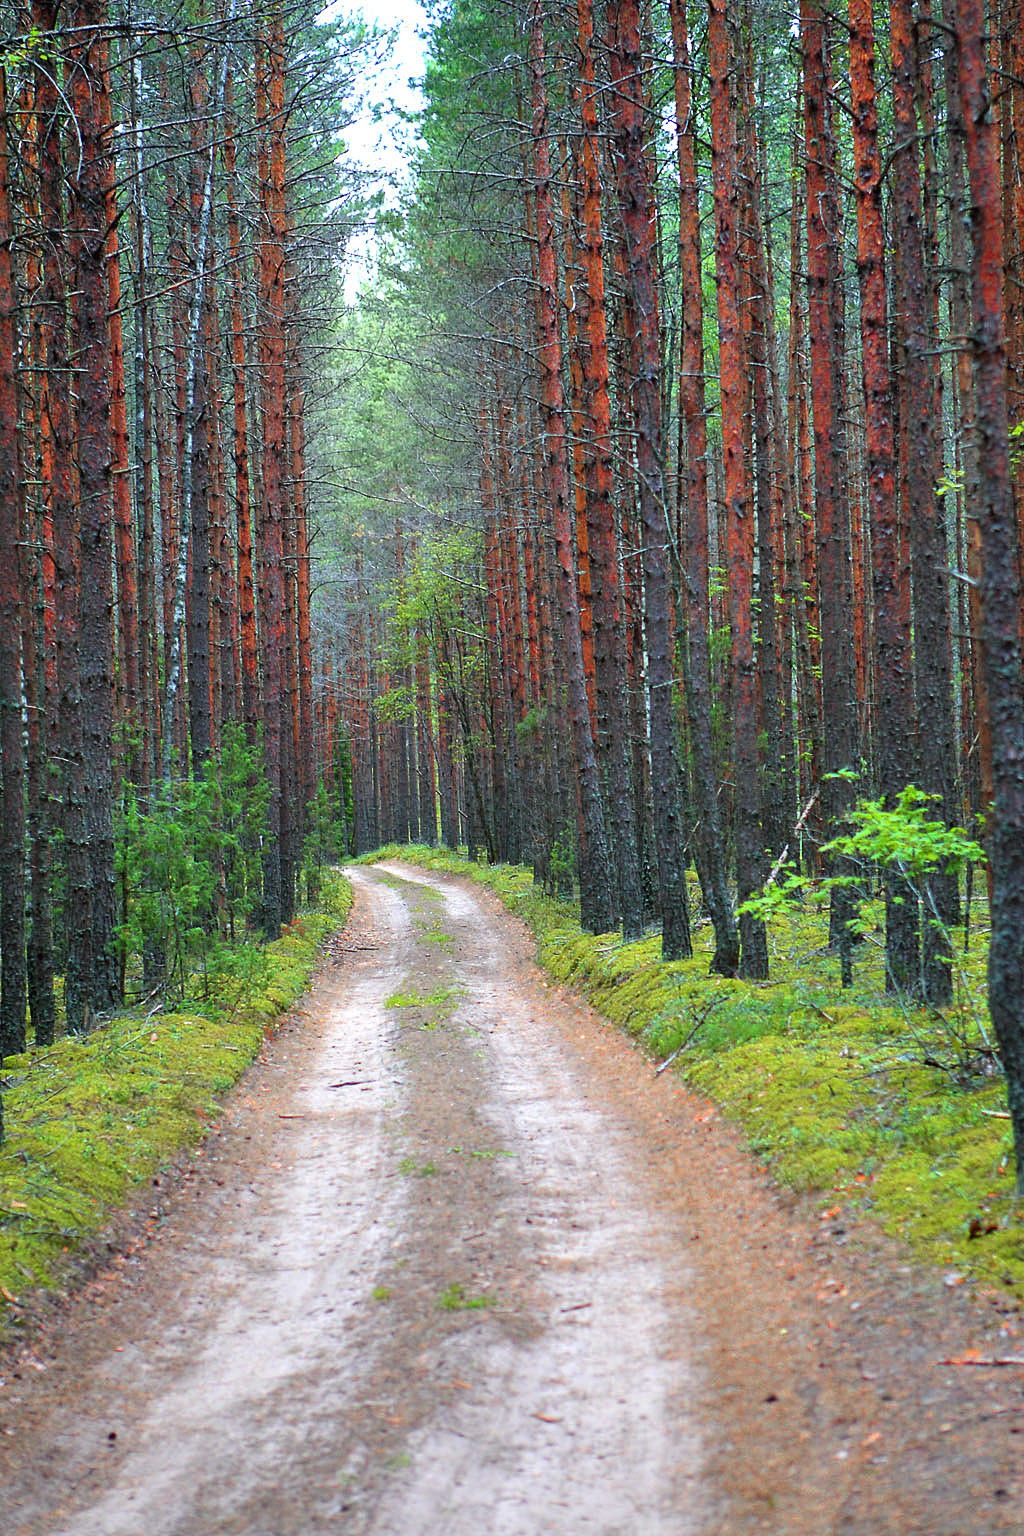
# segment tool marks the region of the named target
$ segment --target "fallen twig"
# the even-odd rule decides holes
[[[946,1365],[954,1365],[992,1367],[1024,1367],[1024,1357],[951,1357],[943,1359],[939,1363]]]
[[[765,882],[764,889],[768,888],[776,879],[789,855],[791,843],[787,842],[772,868]],[[793,829],[792,838],[796,838],[801,831],[813,807],[818,799],[819,792],[815,791],[800,815]]]
[[[655,1076],[659,1075],[669,1067],[672,1063],[687,1047],[692,1041],[715,1007],[730,994],[721,993],[710,1001],[701,1012],[689,1033],[679,1046],[656,1068]]]

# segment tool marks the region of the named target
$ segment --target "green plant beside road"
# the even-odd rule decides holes
[[[707,923],[695,927],[693,959],[664,964],[658,934],[624,946],[617,934],[584,935],[573,904],[544,897],[527,868],[477,864],[440,849],[390,846],[366,859],[403,859],[423,867],[469,876],[495,892],[536,933],[539,961],[555,979],[578,988],[597,1009],[663,1060],[679,1051],[677,1065],[691,1085],[743,1125],[753,1149],[766,1161],[776,1179],[796,1190],[818,1192],[826,1205],[850,1204],[908,1243],[918,1255],[977,1281],[1024,1296],[1024,1222],[1013,1200],[1013,1155],[1005,1089],[989,1048],[984,996],[986,912],[976,898],[968,951],[962,929],[953,928],[956,986],[954,1005],[943,1012],[908,1006],[885,994],[881,902],[864,904],[853,988],[841,989],[838,956],[828,951],[828,890],[806,884],[799,902],[778,902],[770,923],[772,982],[752,983],[708,975],[712,937]],[[700,910],[699,891],[693,883],[690,911]]]
[[[76,1246],[103,1225],[133,1187],[153,1175],[164,1159],[199,1140],[218,1111],[219,1098],[253,1061],[274,1021],[304,992],[317,963],[323,941],[346,919],[352,899],[349,883],[336,875],[325,879],[320,911],[304,913],[271,945],[240,947],[221,968],[203,999],[188,997],[175,1012],[124,1012],[110,1018],[86,1036],[63,1038],[49,1048],[34,1048],[4,1061],[6,1138],[0,1149],[0,1334],[14,1330],[25,1314],[19,1303],[35,1285],[59,1285],[68,1273]]]

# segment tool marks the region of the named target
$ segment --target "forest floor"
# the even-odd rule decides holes
[[[122,1222],[93,1278],[71,1302],[55,1307],[20,1354],[0,1357],[0,1508],[5,1536],[484,1536],[778,1533],[782,1536],[954,1536],[1024,1530],[1024,1369],[987,1363],[1019,1355],[999,1306],[968,1296],[866,1224],[774,1191],[721,1116],[535,967],[531,937],[486,890],[396,864],[352,871],[357,903],[315,986],[268,1044],[200,1151],[158,1179]]]

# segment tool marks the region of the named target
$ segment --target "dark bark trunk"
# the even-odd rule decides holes
[[[5,69],[0,68],[0,747],[3,759],[0,780],[0,1058],[24,1051],[26,1043],[27,977],[26,965],[25,778],[21,635],[26,615],[23,601],[19,547],[24,517],[24,476],[22,472],[17,372],[17,299],[12,262],[13,231],[10,198]]]
[[[913,776],[919,787],[939,797],[937,810],[949,822],[955,821],[952,674],[946,544],[942,497],[935,490],[940,477],[939,433],[941,412],[927,282],[915,90],[917,73],[912,10],[906,0],[895,0],[891,8],[895,148],[894,161],[895,230],[900,252],[903,364],[900,415],[907,423],[907,516],[912,565],[914,661],[918,755]],[[923,882],[925,917],[922,929],[920,990],[927,1001],[943,1007],[952,999],[949,938],[939,920],[952,920],[951,897],[941,877]]]
[[[105,0],[83,0],[75,10],[69,51],[71,96],[81,146],[71,182],[71,236],[74,270],[72,311],[75,337],[73,360],[78,383],[77,417],[80,551],[80,611],[79,661],[84,751],[84,811],[89,850],[92,896],[91,1006],[96,1013],[110,1010],[120,1003],[119,964],[116,931],[118,908],[113,825],[113,731],[112,450],[110,420],[111,370],[108,275],[106,270],[108,161],[113,152],[106,95]]]
[[[849,542],[841,484],[845,469],[842,446],[844,440],[837,386],[842,364],[841,333],[833,243],[831,183],[834,177],[834,145],[826,118],[827,86],[822,15],[818,0],[801,0],[801,37],[803,46],[808,235],[808,324],[810,344],[815,476],[814,489],[820,610],[823,746],[822,798],[826,828],[830,834],[839,831],[842,816],[854,798],[851,776],[859,772],[850,619],[852,607]],[[849,921],[852,911],[851,888],[841,885],[833,888],[829,937],[839,947],[844,985],[851,979]]]
[[[988,838],[992,872],[991,935],[988,972],[990,1010],[1006,1074],[1017,1164],[1017,1196],[1024,1197],[1024,1020],[1019,1002],[1024,994],[1024,727],[1020,622],[1019,546],[1009,456],[998,147],[991,115],[991,91],[985,60],[986,27],[983,0],[957,0],[956,13],[961,99],[965,124],[971,201],[973,326],[971,341],[975,390],[978,476],[977,501],[970,510],[980,526],[981,647],[991,723],[994,800]]]

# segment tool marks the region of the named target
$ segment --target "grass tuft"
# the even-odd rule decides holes
[[[256,1056],[275,1020],[304,992],[318,962],[321,945],[347,915],[352,900],[350,884],[335,876],[321,895],[330,911],[301,914],[277,941],[242,958],[203,1007],[162,1014],[120,1013],[83,1038],[64,1037],[50,1048],[34,1048],[4,1060],[5,1139],[0,1149],[0,1335],[18,1325],[20,1298],[35,1285],[58,1286],[68,1277],[76,1247],[105,1223],[133,1186],[153,1176],[164,1159],[199,1141],[219,1111],[220,1099]]]

